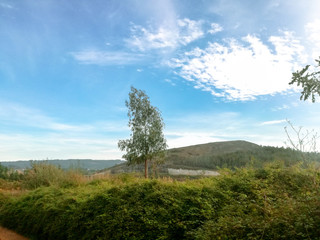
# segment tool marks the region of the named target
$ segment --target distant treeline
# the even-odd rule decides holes
[[[69,159],[65,160],[40,160],[18,161],[4,161],[0,162],[1,165],[7,167],[7,168],[23,170],[24,169],[31,168],[33,163],[38,163],[43,162],[60,167],[64,169],[75,169],[96,170],[100,170],[111,167],[118,164],[123,163],[123,161],[121,160],[101,160],[81,159]]]

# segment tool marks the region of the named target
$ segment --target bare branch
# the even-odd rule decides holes
[[[292,135],[288,129],[288,126],[285,126],[284,129],[287,136],[288,142],[290,144],[285,143],[287,146],[292,148],[298,151],[305,152],[305,151],[312,152],[316,152],[317,150],[317,143],[316,145],[317,140],[320,136],[318,136],[318,134],[313,128],[311,131],[307,130],[303,131],[303,127],[300,126],[298,129],[287,119],[286,120],[293,134]]]

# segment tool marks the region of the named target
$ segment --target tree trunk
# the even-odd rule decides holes
[[[148,163],[146,158],[145,163],[145,178],[148,178]]]

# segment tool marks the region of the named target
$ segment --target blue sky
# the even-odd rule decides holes
[[[122,154],[117,147],[118,140],[128,138],[130,134],[125,103],[131,86],[144,90],[149,95],[152,104],[160,109],[166,126],[165,135],[170,148],[217,141],[245,140],[263,145],[284,146],[286,119],[291,120],[295,125],[319,131],[320,113],[319,100],[315,103],[299,101],[299,89],[288,85],[292,72],[307,64],[314,64],[314,59],[320,57],[320,2],[316,0],[267,0],[263,1],[243,0],[121,0],[41,0],[0,0],[0,160],[89,158],[96,159],[111,159],[120,158]]]

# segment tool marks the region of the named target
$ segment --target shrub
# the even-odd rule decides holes
[[[35,189],[42,186],[61,186],[59,187],[78,185],[84,183],[86,180],[82,174],[75,170],[71,170],[67,171],[60,168],[54,165],[49,164],[45,162],[41,162],[37,163],[33,162],[30,169],[26,170],[23,179],[23,184],[25,188],[30,189]]]
[[[261,170],[247,169],[239,169],[235,172],[226,171],[219,177],[184,181],[162,180],[144,180],[128,175],[107,178],[91,183],[76,185],[67,185],[62,188],[56,185],[52,185],[35,189],[20,196],[8,198],[0,195],[0,224],[18,231],[36,239],[186,239],[319,239],[320,211],[320,175],[315,169],[303,169],[296,166],[288,168],[284,168],[279,165],[269,166]]]

